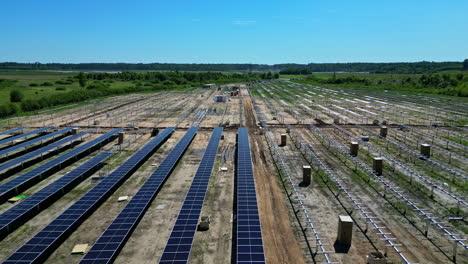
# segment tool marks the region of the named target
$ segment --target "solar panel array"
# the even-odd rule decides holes
[[[12,137],[2,140],[0,140],[0,145],[8,143],[18,139],[26,137],[31,135],[36,134],[47,131],[48,130],[52,128],[53,127],[46,127],[44,128],[43,128],[35,130],[25,133]]]
[[[4,135],[13,133],[27,128],[28,127],[20,127],[18,128],[12,129],[7,131],[1,132],[0,135]]]
[[[192,244],[201,212],[207,189],[217,152],[223,128],[215,128],[213,132],[205,152],[183,204],[162,255],[159,263],[170,264],[180,263],[179,264],[188,262]]]
[[[167,128],[128,159],[121,165],[85,194],[77,201],[49,224],[2,263],[4,264],[17,263],[41,263],[88,217],[103,202],[141,165],[173,132],[175,128]]]
[[[38,149],[25,154],[21,156],[4,163],[0,164],[0,172],[8,169],[14,167],[21,165],[22,163],[32,159],[35,157],[60,147],[61,146],[69,142],[71,142],[79,139],[88,133],[79,133],[79,134],[68,137],[48,145]]]
[[[52,171],[57,168],[60,168],[65,162],[75,158],[85,152],[105,142],[108,142],[114,135],[123,129],[115,129],[74,149],[46,163],[23,174],[1,185],[0,186],[0,203],[12,196],[20,193],[29,187],[36,182],[41,180],[46,177],[48,172]]]
[[[265,263],[263,244],[260,220],[258,210],[252,162],[247,128],[242,127],[238,129],[237,165],[236,190],[237,198],[235,202],[235,210],[237,211],[236,220],[236,258],[237,263]]]
[[[163,161],[138,191],[135,195],[104,232],[93,246],[81,261],[82,264],[97,263],[110,263],[115,259],[129,237],[141,219],[151,203],[185,151],[188,147],[198,131],[198,127],[193,127],[188,130],[184,136]]]
[[[22,224],[30,219],[40,212],[53,202],[57,200],[91,174],[100,164],[104,160],[109,157],[113,153],[100,153],[95,156],[81,165],[44,188],[40,190],[13,207],[0,214],[0,240],[12,232]]]
[[[74,127],[70,127],[51,133],[47,134],[43,136],[25,142],[11,147],[0,151],[0,156],[2,156],[21,149],[24,148],[31,146],[31,145],[45,140],[51,138],[64,134],[72,130],[73,128]]]

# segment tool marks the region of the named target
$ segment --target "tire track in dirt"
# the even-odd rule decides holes
[[[249,129],[249,134],[254,171],[260,218],[261,222],[265,255],[267,263],[299,263],[297,264],[305,263],[303,254],[298,241],[295,236],[289,219],[288,210],[283,194],[276,181],[276,178],[271,169],[272,166],[267,165],[273,163],[264,152],[266,146],[263,137],[257,134],[257,130],[254,112],[250,96],[243,96],[244,113],[246,124]]]

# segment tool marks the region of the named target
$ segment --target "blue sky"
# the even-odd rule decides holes
[[[344,0],[305,0],[301,1],[231,0],[208,1],[200,0],[93,0],[13,0],[2,2],[2,20],[0,30],[0,61],[35,62],[132,62],[219,63],[259,63],[362,62],[429,61],[460,61],[468,57],[468,0],[437,1],[403,0],[384,1]]]

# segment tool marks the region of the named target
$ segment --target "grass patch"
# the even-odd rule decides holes
[[[110,73],[90,73],[84,74],[87,81],[81,86],[76,73],[66,73],[43,71],[0,71],[0,118],[23,115],[28,112],[53,108],[62,105],[81,102],[102,97],[135,93],[154,93],[160,91],[185,91],[194,87],[199,87],[204,83],[215,83],[219,85],[229,83],[254,81],[261,78],[261,74],[230,74],[210,72],[191,73],[181,72],[127,72],[108,74]],[[23,96],[22,100],[17,102],[10,102],[10,91],[19,91]]]
[[[317,85],[322,87],[339,88],[370,89],[377,90],[394,90],[405,91],[411,93],[427,93],[437,95],[444,95],[462,97],[468,97],[468,72],[446,72],[441,74],[384,74],[362,73],[314,73],[304,78],[293,80],[298,83]]]

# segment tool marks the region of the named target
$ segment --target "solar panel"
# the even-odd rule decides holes
[[[167,264],[180,263],[180,264],[188,262],[194,237],[201,212],[207,189],[217,152],[223,128],[215,128],[213,132],[205,152],[183,204],[162,255],[159,263]]]
[[[149,206],[170,174],[185,151],[188,147],[198,131],[198,127],[193,127],[188,130],[184,136],[142,186],[131,200],[108,227],[81,261],[82,264],[93,263],[110,263],[115,259],[129,237],[143,216]]]
[[[38,149],[16,158],[4,163],[0,164],[0,172],[17,166],[21,165],[25,162],[34,158],[35,157],[60,147],[61,146],[69,142],[71,142],[79,139],[88,133],[79,133],[79,134],[68,137]]]
[[[97,155],[63,176],[49,185],[35,193],[18,204],[4,212],[0,216],[0,240],[12,232],[22,224],[30,219],[43,210],[52,203],[64,195],[70,190],[92,174],[101,163],[103,161],[109,157],[113,153],[99,153]]]
[[[47,127],[43,128],[35,130],[25,133],[12,137],[2,140],[0,140],[0,145],[8,143],[18,139],[26,137],[31,135],[40,133],[48,130],[52,128],[53,127]]]
[[[46,163],[23,174],[1,185],[0,186],[0,204],[10,197],[18,194],[32,186],[35,183],[47,177],[53,171],[59,168],[62,168],[65,162],[72,160],[84,153],[93,149],[99,145],[109,141],[114,135],[123,129],[119,128],[111,131],[74,149]]]
[[[174,130],[174,128],[167,128],[128,159],[121,165],[85,194],[77,201],[37,234],[3,262],[4,264],[17,263],[42,263],[80,224],[126,180],[158,147],[161,146]]]
[[[51,133],[47,134],[43,136],[25,142],[8,148],[0,151],[0,156],[2,156],[21,149],[26,148],[36,143],[41,142],[47,139],[62,135],[72,130],[73,128],[74,127],[70,127]]]
[[[28,127],[21,127],[13,129],[7,131],[1,132],[0,131],[0,135],[4,135],[13,133],[27,128]]]
[[[256,196],[255,184],[250,149],[248,134],[247,128],[239,128],[238,132],[237,153],[236,197],[235,203],[236,219],[235,225],[236,229],[236,250],[235,255],[236,259],[236,263],[265,263],[261,227]]]

